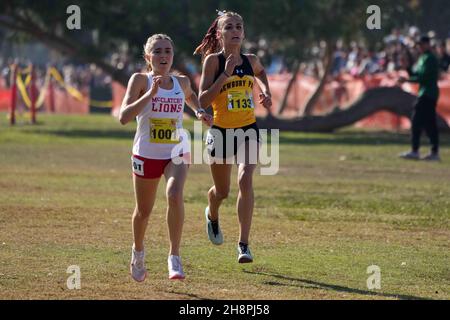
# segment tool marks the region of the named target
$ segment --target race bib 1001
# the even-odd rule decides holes
[[[150,118],[150,143],[167,144],[174,144],[180,141],[179,137],[177,133],[177,124],[178,120],[171,118]]]

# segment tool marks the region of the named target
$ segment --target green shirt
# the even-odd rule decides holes
[[[410,73],[410,77],[409,82],[419,83],[419,90],[418,97],[427,96],[437,100],[439,96],[438,80],[439,76],[439,64],[437,59],[429,50],[420,56],[420,57],[414,71]]]

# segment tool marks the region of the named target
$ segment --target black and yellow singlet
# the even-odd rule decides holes
[[[219,93],[212,102],[212,106],[214,114],[214,125],[223,128],[238,128],[250,125],[256,122],[254,111],[255,106],[253,98],[254,73],[250,62],[246,55],[240,54],[243,62],[241,66],[236,66],[231,76],[226,80]],[[224,70],[226,60],[223,54],[218,55],[219,63],[219,69],[217,74],[215,80],[219,77]]]

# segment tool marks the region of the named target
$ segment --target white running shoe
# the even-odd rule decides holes
[[[145,252],[144,250],[140,251],[136,251],[133,245],[132,250],[132,254],[130,266],[130,272],[131,276],[135,281],[139,282],[143,282],[145,279],[147,275],[147,271],[145,267]]]
[[[248,244],[245,244],[240,242],[237,248],[238,250],[238,263],[252,263],[253,261],[253,257],[250,251]]]
[[[217,245],[221,245],[223,242],[223,235],[219,225],[219,221],[214,221],[214,222],[209,219],[209,207],[206,207],[205,211],[206,227],[206,232],[208,236],[208,238],[213,244]]]
[[[416,152],[412,151],[410,152],[405,152],[399,155],[399,157],[404,159],[411,160],[418,160],[420,159],[420,155],[419,152]]]
[[[169,254],[168,261],[169,279],[172,280],[181,280],[185,279],[185,275],[182,267],[181,260],[180,256],[170,255]]]

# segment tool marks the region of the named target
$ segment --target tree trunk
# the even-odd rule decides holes
[[[281,115],[284,111],[287,105],[287,102],[289,94],[297,78],[297,74],[298,74],[300,68],[300,64],[299,60],[295,60],[291,78],[290,79],[287,86],[282,100],[279,105],[277,113],[279,115]]]
[[[303,115],[307,116],[312,114],[314,107],[322,94],[326,84],[328,76],[331,70],[332,66],[333,58],[332,60],[333,52],[333,47],[328,41],[327,43],[326,52],[324,60],[324,70],[318,85],[316,89],[310,97],[307,102],[303,110]]]
[[[322,116],[308,116],[291,119],[282,119],[271,116],[264,118],[258,118],[258,127],[266,129],[277,129],[289,131],[316,132],[332,132],[340,128],[351,125],[360,120],[378,111],[389,111],[398,115],[409,117],[412,113],[414,104],[417,97],[396,87],[380,87],[367,90],[358,100],[345,110],[341,110]],[[440,131],[445,132],[450,132],[450,127],[444,119],[438,116],[438,126]]]

